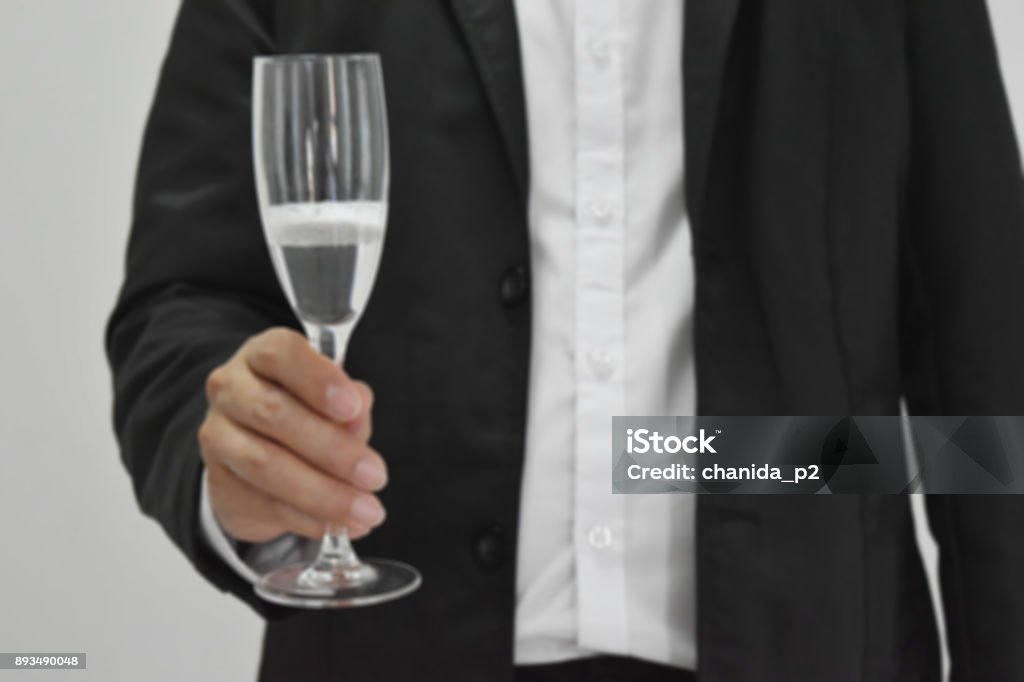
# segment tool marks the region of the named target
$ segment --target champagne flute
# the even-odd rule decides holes
[[[381,65],[377,54],[295,55],[257,57],[254,62],[253,121],[256,184],[264,230],[274,267],[283,289],[314,347],[341,366],[348,341],[372,290],[382,250],[388,209],[389,169],[388,135]],[[389,601],[413,592],[421,582],[419,571],[405,564],[384,559],[358,559],[344,528],[328,524],[316,560],[283,566],[260,577],[255,589],[267,601],[294,607],[321,608],[362,606]]]

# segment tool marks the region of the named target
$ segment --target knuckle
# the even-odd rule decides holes
[[[209,402],[213,402],[220,393],[225,389],[227,381],[227,372],[223,365],[215,369],[208,374],[205,384],[205,390]]]
[[[265,475],[270,467],[273,459],[273,456],[269,448],[258,444],[253,444],[240,453],[239,457],[241,466],[250,478],[253,477],[259,478]]]
[[[266,373],[270,373],[274,372],[278,365],[278,357],[279,351],[276,344],[271,340],[264,338],[261,342],[255,343],[250,353],[250,363],[261,371]]]
[[[253,422],[256,427],[264,431],[274,431],[282,422],[286,408],[285,400],[275,391],[266,391],[255,400],[252,409]]]
[[[291,329],[280,327],[275,327],[261,333],[254,338],[250,352],[250,362],[259,367],[264,371],[273,372],[280,368],[284,358],[288,356],[294,345],[296,333]]]
[[[208,416],[202,423],[198,429],[197,436],[201,453],[205,461],[211,451],[212,451],[216,441],[216,428],[213,421]]]

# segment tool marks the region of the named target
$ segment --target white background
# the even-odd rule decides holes
[[[60,674],[78,680],[242,680],[255,678],[262,624],[248,608],[204,583],[154,524],[138,512],[111,433],[109,378],[102,350],[103,326],[119,285],[138,142],[177,3],[172,0],[1,0],[0,11],[0,217],[4,246],[0,250],[0,312],[5,326],[0,357],[0,651],[88,651],[89,671]],[[1024,130],[1024,42],[1012,39],[1024,32],[1024,4],[1018,0],[991,0],[1019,130]],[[0,672],[0,679],[44,679],[57,673]],[[925,541],[926,556],[934,561],[934,549]]]

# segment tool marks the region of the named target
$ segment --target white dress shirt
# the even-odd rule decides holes
[[[531,181],[529,210],[533,303],[533,334],[516,584],[515,661],[520,664],[555,662],[604,652],[696,669],[695,498],[689,495],[612,495],[611,490],[611,416],[616,415],[695,415],[695,369],[692,337],[694,280],[684,196],[682,80],[683,0],[516,0],[528,115]],[[203,479],[201,518],[207,541],[241,574],[252,581],[255,574],[234,552],[211,511]]]
[[[690,238],[684,203],[682,55],[683,0],[516,0],[527,103],[531,180],[529,213],[533,295],[533,332],[526,452],[518,552],[516,631],[516,662],[549,662],[598,653],[626,655],[696,669],[694,499],[691,495],[612,495],[611,490],[611,416],[616,415],[695,415],[696,389],[692,332],[694,285]]]

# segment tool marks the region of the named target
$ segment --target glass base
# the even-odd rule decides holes
[[[339,568],[328,571],[318,571],[308,562],[293,563],[274,570],[262,576],[255,586],[256,593],[267,601],[284,606],[315,609],[356,607],[373,605],[397,599],[413,592],[422,584],[421,576],[415,568],[400,562],[381,559],[362,559],[357,567],[349,568]]]

